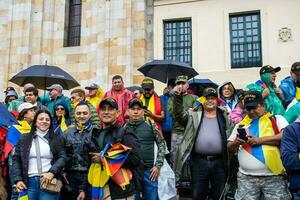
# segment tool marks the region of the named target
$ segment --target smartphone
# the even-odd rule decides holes
[[[238,128],[237,129],[238,134],[239,132],[239,136],[242,140],[247,141],[248,138],[247,137],[246,129],[241,127],[240,127]]]

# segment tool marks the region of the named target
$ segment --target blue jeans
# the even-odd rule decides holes
[[[44,191],[40,189],[40,177],[36,176],[32,177],[29,177],[28,180],[27,186],[28,190],[28,194],[29,200],[58,200],[59,198],[60,193],[52,193]]]
[[[143,187],[142,189],[143,199],[150,200],[158,200],[158,181],[151,181],[149,178],[149,177],[151,173],[150,169],[148,169],[144,171],[144,177],[142,187]],[[141,196],[140,192],[138,192],[135,197],[135,200],[141,200]]]

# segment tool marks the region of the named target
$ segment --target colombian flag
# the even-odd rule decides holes
[[[109,179],[110,178],[124,190],[126,189],[125,186],[129,184],[132,178],[132,174],[130,170],[121,168],[121,167],[127,158],[131,148],[121,144],[122,143],[118,143],[113,145],[109,144],[106,144],[105,148],[101,151],[99,155],[101,158],[101,163],[92,163],[89,169],[88,176],[88,180],[92,187],[92,200],[100,200],[103,195],[103,188]]]
[[[265,145],[251,146],[245,143],[244,142],[243,147],[244,149],[258,160],[267,166],[270,170],[270,171],[276,175],[282,174],[285,171],[282,162],[280,158],[280,151],[278,147],[277,146]],[[275,134],[271,120],[272,114],[268,113],[260,117],[260,118],[252,120],[248,115],[241,121],[240,125],[248,126],[248,132],[250,136],[261,137],[274,136]]]
[[[27,190],[23,190],[23,191],[19,193],[18,198],[18,200],[29,200],[28,194]]]
[[[267,85],[261,80],[257,80],[259,81],[256,81],[256,84],[260,86],[265,89],[266,87],[267,89]]]
[[[7,158],[10,152],[13,148],[18,142],[22,134],[26,134],[30,132],[31,128],[27,121],[23,120],[22,121],[18,121],[19,124],[18,125],[14,125],[10,127],[8,131],[7,136],[4,147],[3,154],[4,158]]]
[[[56,132],[58,136],[62,136],[64,132],[68,129],[68,127],[66,123],[65,117],[63,115],[61,121],[61,122],[59,126],[57,127],[57,131]]]

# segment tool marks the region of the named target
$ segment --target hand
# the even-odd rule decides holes
[[[153,113],[149,110],[144,109],[144,115],[148,117],[153,118],[154,114],[153,116]]]
[[[179,95],[181,94],[182,90],[182,85],[177,85],[173,88],[174,94]]]
[[[250,136],[252,137],[248,137],[247,143],[251,146],[256,146],[261,145],[261,138],[256,138],[258,137]]]
[[[159,175],[160,170],[156,167],[153,167],[150,169],[151,173],[149,177],[150,180],[153,181],[157,180],[157,179]]]
[[[19,194],[22,190],[27,189],[27,188],[23,181],[18,181],[16,185],[16,189]]]
[[[41,179],[41,185],[48,184],[50,183],[54,176],[55,175],[51,172],[47,172],[49,173],[44,174]]]
[[[237,136],[234,141],[234,143],[238,146],[243,144],[244,143],[246,142],[238,136],[240,135],[238,133]]]
[[[85,192],[80,192],[77,198],[77,200],[84,200],[85,198]]]
[[[89,155],[91,155],[91,158],[93,162],[100,163],[101,161],[99,154],[99,153],[94,152],[90,152]]]
[[[267,88],[265,88],[262,93],[262,97],[264,98],[268,96],[270,93],[269,89]]]

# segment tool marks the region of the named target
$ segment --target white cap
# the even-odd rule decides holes
[[[18,111],[19,113],[26,109],[27,110],[31,109],[35,107],[33,104],[26,102],[22,103],[20,106],[19,104]]]

